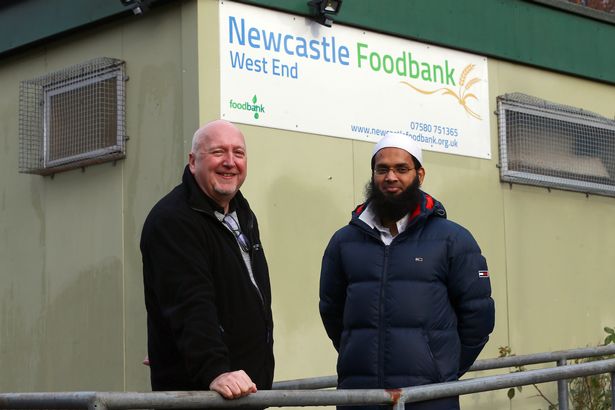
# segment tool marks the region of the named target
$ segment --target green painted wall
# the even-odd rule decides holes
[[[336,20],[340,23],[473,52],[478,54],[512,61],[615,84],[615,55],[612,51],[612,45],[615,40],[615,18],[601,20],[551,7],[544,3],[557,3],[558,0],[541,1],[513,0],[443,0],[439,1],[421,0],[354,1],[346,0]],[[6,1],[0,8],[0,54],[43,40],[48,37],[103,20],[130,15],[130,11],[117,0],[95,0],[83,1],[57,0],[52,2],[45,0]],[[238,0],[247,3],[307,15],[311,13],[306,0]],[[153,6],[173,0],[153,0]],[[573,8],[565,0],[561,0],[565,8]]]
[[[0,53],[12,50],[17,48],[75,28],[96,22],[114,15],[132,13],[121,4],[119,0],[114,1],[104,0],[73,1],[69,0],[34,0],[16,1],[8,0],[0,4]]]
[[[615,54],[612,49],[615,38],[615,24],[568,12],[530,1],[518,0],[445,0],[435,1],[425,0],[411,1],[405,0],[361,1],[345,0],[336,21],[340,23],[473,52],[478,54],[521,63],[607,82],[615,83]],[[305,0],[243,0],[243,2],[306,15],[311,12]]]

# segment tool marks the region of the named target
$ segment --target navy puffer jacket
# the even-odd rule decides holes
[[[339,354],[337,366],[339,388],[396,388],[455,380],[468,370],[484,346],[494,326],[494,303],[490,296],[491,290],[486,261],[470,232],[461,226],[446,219],[445,207],[424,192],[422,204],[413,214],[406,230],[394,238],[390,245],[385,246],[378,233],[358,218],[366,204],[355,209],[350,224],[335,232],[323,256],[320,287],[320,313],[327,332]]]

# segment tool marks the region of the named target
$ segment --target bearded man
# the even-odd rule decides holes
[[[478,245],[469,231],[446,218],[446,212],[441,203],[420,189],[425,177],[421,148],[408,135],[389,133],[375,146],[371,161],[372,177],[366,188],[366,202],[355,209],[349,224],[336,232],[331,239],[323,256],[320,283],[320,313],[326,331],[338,353],[338,389],[382,388],[389,389],[452,381],[456,380],[468,370],[485,345],[494,326],[494,308],[487,265]],[[459,397],[405,404],[407,410],[444,410],[459,409]]]

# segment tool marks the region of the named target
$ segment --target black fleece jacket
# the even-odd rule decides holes
[[[186,166],[181,183],[155,205],[144,223],[140,245],[142,254],[144,287],[148,329],[148,351],[150,363],[152,389],[160,391],[179,390],[207,390],[211,381],[221,373],[244,369],[259,389],[270,389],[273,378],[274,364],[272,330],[271,295],[267,264],[259,236],[257,220],[244,197],[239,191],[229,206],[237,212],[242,230],[250,239],[252,268],[262,299],[250,279],[238,245],[233,235],[214,215],[214,210],[223,210],[203,192]]]

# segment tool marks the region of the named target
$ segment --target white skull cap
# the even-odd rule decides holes
[[[381,149],[390,147],[402,149],[412,155],[419,163],[422,167],[422,149],[410,136],[399,133],[393,133],[389,132],[383,137],[380,140],[374,147],[372,157],[372,165],[375,159],[375,156]]]

